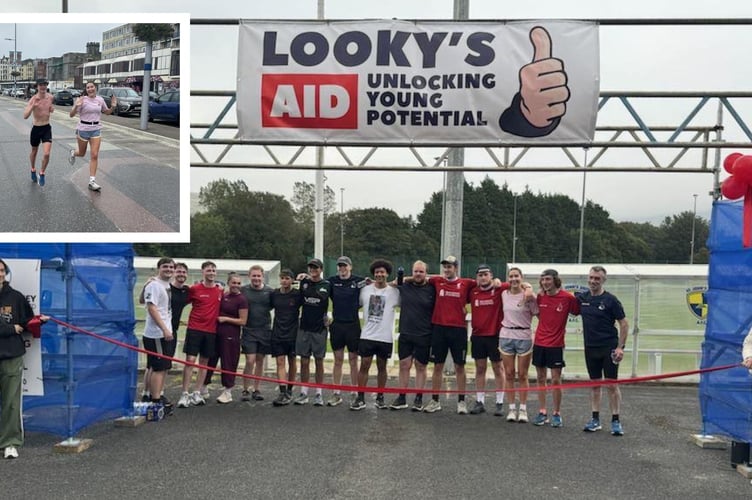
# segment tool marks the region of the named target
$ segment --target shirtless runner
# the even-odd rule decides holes
[[[50,118],[50,114],[54,111],[53,99],[52,95],[47,92],[48,81],[40,78],[37,82],[37,92],[29,101],[24,110],[24,119],[28,119],[33,113],[32,125],[30,136],[31,152],[29,157],[31,166],[31,178],[33,182],[37,183],[37,174],[35,166],[36,157],[40,142],[43,144],[44,152],[38,182],[40,186],[44,186],[45,182],[45,173],[49,160],[52,143],[52,130],[49,122]]]

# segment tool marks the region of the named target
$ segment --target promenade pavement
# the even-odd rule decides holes
[[[490,414],[457,415],[455,397],[442,397],[443,412],[431,414],[374,409],[372,397],[367,396],[368,409],[358,412],[349,411],[346,404],[336,407],[272,406],[275,388],[262,384],[263,402],[239,402],[239,389],[234,390],[235,403],[220,405],[211,397],[206,406],[175,410],[175,414],[161,422],[148,422],[136,428],[117,428],[109,421],[84,430],[79,437],[94,439],[92,447],[77,456],[52,452],[59,437],[30,433],[18,460],[0,460],[3,498],[261,498],[345,499],[366,497],[378,499],[413,498],[702,499],[747,499],[752,497],[752,485],[730,466],[728,450],[700,449],[689,438],[702,429],[696,387],[659,385],[624,387],[624,437],[614,437],[606,430],[588,434],[581,430],[589,415],[588,390],[566,391],[563,402],[564,427],[559,429],[507,422]],[[177,377],[172,377],[168,397],[178,400]]]
[[[89,152],[72,166],[68,164],[68,151],[76,146],[75,128],[78,119],[69,117],[70,106],[57,106],[51,117],[53,144],[44,188],[31,181],[29,157],[30,150],[29,137],[32,119],[23,120],[25,101],[0,96],[0,183],[3,187],[4,196],[0,198],[0,209],[5,215],[0,222],[0,232],[49,232],[72,233],[101,232],[165,233],[178,232],[180,228],[180,193],[179,142],[176,138],[138,130],[132,126],[138,121],[137,117],[105,117],[97,178],[103,190],[98,193],[87,190],[89,174]],[[41,165],[42,149],[40,145],[36,163],[38,171]],[[168,130],[174,136],[174,131],[161,124],[153,128]]]

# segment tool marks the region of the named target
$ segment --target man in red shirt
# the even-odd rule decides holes
[[[205,366],[211,357],[215,356],[216,350],[216,331],[221,302],[224,294],[221,286],[215,282],[216,274],[216,265],[209,260],[201,264],[203,281],[190,287],[187,302],[192,304],[183,351],[186,355],[186,362],[195,363],[198,355],[198,363]],[[182,395],[177,404],[178,408],[186,408],[191,405],[204,405],[205,401],[200,392],[200,388],[206,376],[206,369],[199,369],[196,381],[196,389],[192,394],[188,391],[194,367],[185,364],[183,372]]]
[[[546,387],[548,370],[551,370],[551,383],[555,386],[560,385],[562,369],[565,365],[563,354],[565,344],[564,337],[569,314],[579,315],[579,304],[573,294],[561,289],[562,283],[557,271],[553,269],[547,269],[542,272],[539,280],[541,291],[536,298],[539,310],[539,319],[534,339],[532,362],[536,369],[538,387],[542,389]],[[550,420],[551,427],[561,427],[563,423],[560,415],[561,397],[561,389],[553,389],[553,414]],[[534,425],[541,426],[549,422],[546,406],[546,391],[541,389],[538,393],[540,409],[538,414],[533,421]]]

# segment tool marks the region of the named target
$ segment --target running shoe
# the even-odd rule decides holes
[[[378,394],[375,401],[375,405],[377,409],[387,409],[388,407],[385,401],[385,398],[383,394]]]
[[[338,393],[333,393],[328,399],[326,405],[330,407],[334,407],[340,405],[343,401],[341,395]]]
[[[317,393],[314,397],[313,402],[313,406],[319,406],[317,407],[324,406],[324,404],[323,397],[321,393]]]
[[[583,429],[583,431],[588,432],[595,432],[601,430],[602,428],[601,424],[599,419],[593,418],[591,418],[586,424]]]
[[[505,414],[503,408],[503,403],[495,403],[495,405],[494,416],[503,417]]]
[[[19,455],[17,449],[13,446],[9,446],[5,448],[4,453],[4,458],[7,459],[14,459],[19,457]]]
[[[97,184],[94,180],[90,180],[88,184],[88,188],[89,190],[98,192],[101,191],[101,186]]]
[[[623,428],[621,423],[617,420],[611,422],[611,434],[614,436],[623,436],[624,434]]]
[[[396,410],[407,409],[408,407],[405,396],[403,395],[398,395],[392,402],[388,407],[392,410]]]
[[[510,409],[507,415],[506,420],[508,422],[517,422],[519,417],[518,416],[519,414],[515,409],[511,408]]]
[[[264,400],[264,398],[258,390],[254,390],[251,396],[254,401],[260,401]]]
[[[201,406],[206,404],[206,402],[204,398],[199,391],[195,391],[191,394],[190,399],[190,401],[192,405],[197,406]]]
[[[178,409],[179,408],[187,408],[190,406],[191,402],[191,398],[189,393],[187,392],[183,392],[177,404]]]
[[[519,409],[518,412],[517,418],[517,422],[522,423],[528,423],[528,415],[526,409]]]
[[[37,173],[35,170],[31,170],[31,178],[32,182],[36,183],[37,181]]]
[[[365,409],[366,407],[365,401],[361,399],[357,398],[350,404],[350,410],[355,411],[359,411]]]
[[[45,174],[40,173],[39,178],[39,186],[44,186],[45,184]]]
[[[70,165],[74,165],[76,157],[75,154],[76,153],[75,149],[70,149],[69,154],[68,161]]]
[[[166,403],[168,404],[163,404],[163,409],[165,418],[166,417],[172,415],[174,412],[174,406],[170,403]]]
[[[150,402],[151,400],[151,398],[149,394],[148,393],[144,393],[141,397],[141,402]]]
[[[467,405],[466,403],[463,399],[462,401],[458,401],[457,408],[457,413],[461,415],[463,415],[468,414]]]
[[[205,399],[205,400],[210,398],[211,395],[210,394],[208,387],[202,387],[200,393],[201,397]]]
[[[424,407],[423,402],[421,397],[415,397],[411,410],[416,412],[420,412],[424,410]]]
[[[539,412],[533,421],[533,424],[537,426],[541,426],[545,425],[548,421],[548,417],[546,413]]]
[[[478,414],[485,413],[485,408],[484,403],[477,401],[476,401],[470,411],[470,414],[476,415]]]
[[[436,400],[432,399],[424,406],[422,411],[428,413],[435,413],[433,412],[441,411],[442,409],[440,402]]]
[[[286,392],[281,392],[276,399],[272,402],[273,406],[282,406],[289,405],[291,401],[291,399],[287,394]]]
[[[563,426],[563,422],[560,414],[555,414],[551,417],[551,421],[550,423],[551,427],[556,428],[564,427]]]
[[[304,405],[308,403],[309,402],[308,395],[305,393],[300,393],[294,400],[294,404],[299,405]]]
[[[244,389],[241,394],[241,400],[246,402],[251,400],[251,392],[246,389]]]
[[[225,404],[229,403],[233,401],[232,395],[230,389],[224,389],[221,394],[217,397],[217,402],[221,404]]]

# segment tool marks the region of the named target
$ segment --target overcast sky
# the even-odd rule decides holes
[[[85,53],[87,42],[98,42],[101,48],[103,32],[119,25],[115,24],[80,23],[72,24],[43,24],[22,22],[16,24],[16,33],[14,37],[14,24],[0,23],[0,39],[2,54],[7,55],[14,50],[14,40],[4,40],[10,38],[17,38],[15,44],[18,51],[22,52],[22,58],[41,58],[58,57],[68,52],[76,52]]]
[[[701,91],[750,90],[752,69],[747,52],[752,43],[752,26],[650,27],[600,27],[601,90],[696,90]],[[692,210],[693,194],[698,194],[698,215],[710,217],[712,174],[623,174],[595,172],[587,178],[586,198],[602,205],[616,220],[657,221],[684,210]],[[752,18],[752,2],[724,2],[652,0],[625,2],[539,0],[535,2],[510,2],[470,0],[470,19],[595,18]],[[344,209],[387,206],[404,215],[417,215],[432,192],[442,189],[442,173],[327,172],[327,181],[340,198],[340,188],[344,188]],[[276,0],[272,2],[217,0],[177,0],[110,2],[69,0],[70,12],[188,12],[194,18],[316,19],[317,0]],[[191,32],[192,89],[213,90],[234,90],[237,59],[237,26],[193,26]],[[332,19],[381,18],[429,19],[452,19],[452,0],[380,0],[376,2],[357,2],[349,0],[326,0],[324,17]],[[278,193],[290,198],[294,180],[315,181],[315,172],[195,169],[191,173],[192,192],[216,178],[244,179],[251,189]],[[528,187],[534,192],[563,193],[579,201],[582,187],[581,173],[523,173],[507,172],[490,175],[500,185],[506,182],[517,193]],[[643,101],[641,112],[651,125],[678,125],[698,101],[687,101],[672,105],[651,106]],[[62,0],[27,0],[0,5],[0,12],[12,12],[21,7],[27,12],[60,12]],[[217,110],[192,106],[192,122],[211,122]],[[745,140],[726,114],[725,140]],[[695,119],[694,124],[711,125],[715,122],[715,108],[708,108]],[[613,163],[630,163],[632,157],[622,151],[612,151]],[[732,101],[747,120],[752,116],[748,103]],[[557,162],[562,153],[542,152],[544,163]],[[614,108],[613,122],[599,121],[599,125],[627,124]],[[477,184],[485,173],[468,173],[466,179]],[[469,154],[468,161],[482,161]],[[46,33],[39,38],[52,38]]]

